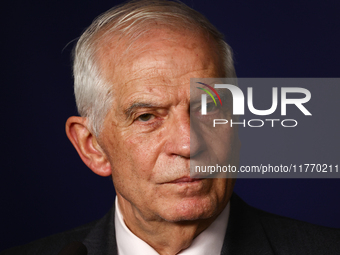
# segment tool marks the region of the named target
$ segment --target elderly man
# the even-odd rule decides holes
[[[212,254],[340,254],[339,232],[271,215],[250,207],[232,193],[235,180],[230,178],[190,178],[190,158],[203,152],[200,140],[190,133],[190,78],[235,77],[235,73],[230,48],[224,41],[221,33],[200,14],[181,3],[158,0],[154,1],[135,1],[113,8],[97,18],[80,38],[75,49],[74,62],[75,94],[80,117],[70,117],[65,125],[67,135],[86,165],[95,173],[102,176],[112,176],[117,195],[115,206],[103,219],[71,231],[59,234],[13,250],[13,254],[57,254],[68,242],[81,241],[86,247],[89,254],[149,255],[156,254],[180,254],[187,255]],[[223,146],[216,155],[220,162],[238,165],[240,144],[236,128],[229,128],[220,139],[219,146]]]
[[[76,48],[74,70],[76,95],[78,108],[82,117],[72,117],[67,121],[66,128],[67,134],[82,159],[92,171],[103,176],[112,176],[117,195],[116,210],[119,218],[117,230],[118,250],[125,254],[139,254],[143,251],[147,254],[176,254],[186,249],[195,255],[197,249],[220,253],[226,228],[229,210],[226,206],[230,199],[234,183],[234,179],[190,179],[190,154],[194,148],[190,148],[190,77],[225,77],[234,75],[230,51],[221,34],[201,15],[182,4],[164,1],[144,1],[128,4],[110,11],[99,17],[81,37]],[[222,212],[214,237],[207,233],[197,245],[191,246],[194,239],[211,225]],[[233,129],[227,135],[231,149],[238,153],[239,149],[239,141]],[[129,245],[135,241],[139,245],[134,247]],[[211,242],[215,245],[205,245]],[[118,235],[121,230],[122,237]]]

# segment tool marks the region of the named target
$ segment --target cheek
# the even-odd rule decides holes
[[[113,137],[113,135],[107,140],[116,141],[110,145],[110,149],[108,153],[113,170],[113,174],[116,179],[123,176],[130,181],[136,179],[140,182],[144,180],[148,180],[152,178],[155,165],[162,151],[163,145],[161,137],[157,134],[136,134],[130,135],[126,132],[117,133],[117,131]]]
[[[208,153],[216,156],[218,161],[222,162],[230,158],[233,153],[232,153],[236,148],[233,143],[234,138],[235,134],[235,130],[226,125],[223,127],[221,126],[220,128],[216,129],[216,131],[208,136],[210,138],[205,140],[207,147]]]
[[[120,140],[122,141],[122,145],[127,150],[131,151],[131,155],[133,155],[137,159],[145,161],[149,160],[150,161],[155,161],[162,152],[165,144],[167,140],[167,127],[163,126],[156,130],[146,132],[142,131],[138,132],[138,127],[134,128],[133,127],[129,128],[129,132],[126,132]]]
[[[212,193],[215,193],[216,195],[218,205],[219,204],[226,204],[229,200],[232,194],[236,179],[224,178],[217,178],[215,179],[214,179],[212,187]]]

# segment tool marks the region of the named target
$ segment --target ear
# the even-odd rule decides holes
[[[80,157],[85,164],[95,173],[101,176],[111,176],[111,167],[106,155],[98,143],[96,138],[89,130],[86,125],[86,118],[73,116],[67,120],[66,125],[66,133],[69,139],[77,151]]]

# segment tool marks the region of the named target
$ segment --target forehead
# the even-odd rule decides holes
[[[153,29],[144,34],[132,43],[122,40],[116,41],[114,47],[112,42],[105,47],[101,47],[102,52],[101,67],[106,80],[111,84],[115,101],[121,101],[142,93],[144,95],[148,93],[183,93],[184,90],[189,90],[190,78],[216,77],[221,76],[218,71],[219,67],[219,58],[215,49],[214,51],[215,44],[201,33],[194,33],[187,30],[177,30],[166,28]]]
[[[206,33],[198,30],[192,31],[187,29],[170,27],[163,25],[153,25],[150,29],[125,37],[121,35],[108,35],[97,38],[103,43],[99,43],[98,52],[97,56],[99,60],[99,66],[104,77],[110,81],[115,80],[115,75],[129,75],[129,73],[124,73],[124,68],[129,69],[137,59],[146,58],[152,58],[157,56],[162,55],[165,51],[169,54],[178,52],[179,53],[186,54],[186,57],[191,56],[195,53],[198,61],[202,62],[202,53],[205,53],[206,62],[213,58],[216,63],[219,58],[216,42]],[[188,59],[188,62],[195,60],[193,59]]]

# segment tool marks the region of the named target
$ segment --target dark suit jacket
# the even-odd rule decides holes
[[[305,254],[326,255],[340,255],[340,230],[323,227],[271,214],[254,208],[248,205],[234,193],[231,199],[231,207],[228,227],[221,254],[226,255],[234,254],[238,255],[253,254],[265,255],[274,254],[294,254],[301,255]],[[102,219],[66,232],[42,239],[23,246],[17,247],[0,254],[5,255],[17,254],[52,255],[57,254],[67,243],[74,241],[81,241],[87,247],[89,255],[112,255],[117,254],[117,248],[115,235],[114,216],[114,206]]]

